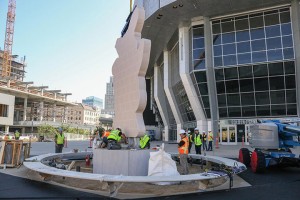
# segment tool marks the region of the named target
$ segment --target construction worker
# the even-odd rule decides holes
[[[180,130],[180,134],[181,140],[178,144],[178,149],[180,161],[180,164],[182,168],[182,174],[185,175],[189,173],[188,166],[188,150],[189,140],[186,134],[185,130]]]
[[[188,149],[188,154],[189,152],[190,154],[193,143],[193,132],[192,134],[190,130],[188,130],[189,146]]]
[[[195,132],[194,141],[196,154],[201,154],[201,147],[202,143],[201,136],[199,133],[199,129],[197,128],[196,127]]]
[[[206,151],[208,150],[207,145],[207,136],[205,132],[206,131],[203,131],[202,138],[203,151],[207,150]]]
[[[107,141],[103,140],[103,141],[106,145],[106,146],[109,150],[120,149],[121,149],[121,145],[117,143],[121,142],[122,137],[125,141],[126,144],[126,138],[125,134],[123,134],[120,128],[115,129],[117,130],[112,130],[108,137],[107,136]]]
[[[107,130],[107,132],[106,130],[102,136],[102,141],[100,145],[100,148],[105,148],[106,147],[108,142],[107,138],[110,134],[110,130]]]
[[[208,141],[209,143],[207,152],[208,151],[212,151],[212,147],[213,137],[213,133],[210,131],[209,130],[208,137]]]
[[[64,136],[62,128],[59,128],[58,131],[58,133],[56,133],[55,138],[55,153],[62,153],[63,148],[64,144],[65,137]]]
[[[142,149],[146,149],[144,148],[148,147],[146,148],[150,149],[150,138],[146,133],[144,136],[140,138],[140,143],[139,147]]]
[[[15,136],[15,140],[19,140],[20,136],[20,134],[18,130],[16,130],[14,134]]]

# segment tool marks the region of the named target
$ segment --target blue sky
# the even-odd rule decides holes
[[[103,0],[17,0],[16,16],[13,49],[13,54],[21,57],[25,55],[27,64],[25,81],[34,81],[34,85],[48,85],[50,89],[60,89],[64,92],[69,92],[74,94],[68,98],[73,101],[81,102],[82,99],[88,96],[97,96],[104,100],[106,85],[112,73],[111,68],[117,56],[115,48],[115,43],[124,25],[129,12],[129,8],[130,0],[111,0],[107,1]],[[3,49],[4,45],[6,18],[8,4],[8,0],[0,0],[0,48]]]

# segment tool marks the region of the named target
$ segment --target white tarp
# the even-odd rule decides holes
[[[171,176],[180,175],[178,171],[177,170],[176,162],[172,159],[170,154],[166,153],[164,150],[164,144],[162,144],[162,148],[157,152],[150,152],[149,166],[148,169],[148,176]],[[163,182],[158,182],[154,184],[161,185],[170,185],[175,183]]]

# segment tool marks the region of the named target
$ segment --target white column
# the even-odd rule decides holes
[[[40,102],[39,109],[39,121],[43,121],[44,107],[44,102]]]
[[[190,74],[189,57],[190,59],[189,51],[190,47],[189,46],[189,27],[180,27],[179,30],[179,54],[180,56],[179,61],[180,75],[182,82],[190,103],[195,115],[197,123],[197,127],[202,131],[207,131],[207,123],[205,115],[197,94],[196,90],[193,84]]]
[[[23,108],[24,106],[23,115],[23,121],[26,121],[27,117],[27,98],[24,98],[24,104]]]
[[[169,141],[169,126],[164,126],[164,132],[165,134],[163,140],[165,141]]]
[[[154,67],[154,98],[158,109],[163,122],[165,127],[167,127],[169,126],[169,120],[166,105],[166,100],[165,96],[166,96],[162,86],[163,86],[163,78],[160,72],[160,68],[156,65]],[[166,133],[166,130],[170,130],[167,128],[167,129],[165,128],[165,138],[164,138],[167,142],[169,137],[168,136],[169,132],[167,131]],[[166,139],[167,137],[167,140]]]
[[[172,90],[171,79],[171,68],[169,60],[170,54],[168,51],[164,51],[164,88],[166,95],[167,99],[169,103],[173,114],[177,125],[177,136],[179,136],[180,131],[182,122],[181,116],[180,116],[178,107],[175,100],[174,94]],[[180,139],[180,137],[177,137],[177,141],[181,140]]]
[[[5,125],[5,133],[8,134],[9,132],[9,126],[7,125]]]
[[[53,118],[53,122],[57,121],[56,120],[56,103],[55,105],[54,103],[52,112],[53,116],[52,114]],[[55,94],[56,96],[56,93]]]

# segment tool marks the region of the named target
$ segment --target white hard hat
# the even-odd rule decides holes
[[[192,131],[188,130],[188,134],[189,133]]]
[[[199,129],[197,128],[193,129],[196,131],[199,131]]]
[[[186,134],[185,130],[181,129],[180,132],[180,134]]]

